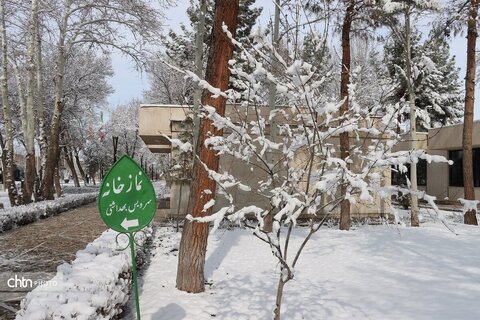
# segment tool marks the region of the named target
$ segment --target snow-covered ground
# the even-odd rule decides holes
[[[480,309],[478,305],[480,298],[480,228],[458,224],[450,224],[457,234],[453,233],[440,223],[427,222],[419,228],[409,228],[389,226],[363,226],[345,233],[335,229],[321,229],[307,246],[297,266],[294,280],[286,284],[281,319],[390,319],[480,319]],[[268,247],[244,229],[229,230],[221,229],[210,236],[206,261],[206,274],[209,284],[205,293],[195,295],[177,291],[175,285],[177,258],[175,249],[181,236],[163,228],[159,237],[160,246],[156,249],[150,265],[141,280],[142,284],[140,300],[143,320],[176,320],[229,319],[242,320],[271,319],[278,276],[278,266]],[[293,247],[297,247],[306,230],[298,227],[294,232]]]

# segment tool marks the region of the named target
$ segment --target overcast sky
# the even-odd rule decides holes
[[[125,103],[134,98],[142,99],[143,91],[148,88],[148,80],[146,75],[136,71],[133,63],[126,57],[121,56],[118,52],[112,55],[112,62],[115,74],[109,81],[115,90],[114,94],[109,96],[108,101],[110,106],[114,106]],[[165,22],[166,26],[166,30],[171,29],[177,30],[181,22],[188,23],[188,19],[186,13],[186,9],[191,1],[182,0],[178,0],[178,5],[167,12],[166,16],[170,18]],[[465,77],[466,55],[466,40],[465,36],[461,36],[452,40],[451,47],[452,54],[456,55],[456,60],[457,66],[461,69],[460,74],[460,78],[462,82]],[[264,7],[261,18],[263,24],[267,22],[269,17],[273,15],[273,9],[272,0],[257,0],[255,5]],[[475,119],[480,119],[480,96],[477,94],[475,113]],[[477,93],[480,89],[480,87],[477,86]]]

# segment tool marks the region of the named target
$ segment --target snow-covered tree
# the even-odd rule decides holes
[[[158,6],[154,6],[148,1],[141,0],[129,1],[122,0],[106,1],[91,1],[65,0],[59,3],[54,1],[51,9],[48,13],[52,26],[51,36],[56,43],[55,50],[55,96],[54,111],[51,120],[47,154],[43,184],[43,196],[48,199],[52,198],[52,178],[59,146],[60,132],[60,126],[65,104],[64,98],[64,78],[68,61],[74,51],[83,46],[92,46],[107,51],[116,49],[140,62],[147,50],[145,47],[148,41],[149,45],[155,44],[159,36],[158,31],[160,25],[159,21],[163,18]],[[160,5],[167,3],[162,1]]]
[[[348,119],[338,112],[344,100],[337,99],[328,101],[325,96],[323,83],[330,80],[328,74],[316,75],[317,70],[310,64],[298,59],[290,63],[281,60],[282,73],[274,75],[264,67],[273,49],[264,33],[256,33],[251,47],[232,40],[242,53],[242,58],[254,72],[246,72],[244,66],[231,66],[231,70],[243,83],[246,89],[239,91],[225,91],[205,85],[211,94],[227,97],[234,106],[235,119],[218,113],[215,108],[207,104],[203,105],[204,116],[219,130],[216,134],[212,131],[205,141],[206,145],[218,154],[231,157],[247,168],[256,172],[252,179],[219,169],[210,167],[204,162],[200,163],[217,186],[217,196],[204,204],[199,210],[210,212],[215,203],[226,203],[211,215],[201,216],[192,210],[188,219],[200,222],[213,222],[215,230],[225,218],[234,221],[242,220],[248,215],[254,215],[257,222],[245,221],[246,226],[251,228],[255,236],[269,245],[279,264],[279,278],[274,319],[280,319],[284,286],[294,278],[296,267],[302,252],[309,240],[334,213],[338,213],[339,205],[346,200],[353,206],[357,204],[375,204],[395,192],[410,193],[414,191],[389,186],[387,182],[391,165],[405,171],[405,163],[415,163],[420,159],[442,162],[448,161],[442,157],[429,156],[422,149],[395,153],[391,152],[392,148],[401,138],[391,124],[397,116],[398,109],[394,105],[382,106],[383,118],[375,120],[378,108],[364,108],[356,98],[354,89],[350,90],[349,95],[351,102]],[[276,85],[278,98],[289,102],[281,108],[268,112],[262,104],[264,92],[273,78]],[[295,249],[290,246],[292,233],[300,216],[310,222],[301,246]],[[338,135],[346,131],[355,142],[351,145],[349,158],[345,160],[340,157]],[[239,192],[247,192],[263,200],[246,204],[236,202],[235,194]],[[263,229],[264,219],[274,210],[272,233]],[[279,141],[271,141],[268,133],[271,125],[277,125]],[[422,197],[436,207],[431,196],[415,191],[416,196]],[[270,153],[276,153],[274,164],[268,161]],[[205,197],[211,193],[210,189],[203,191]],[[356,85],[352,81],[350,89]]]
[[[108,133],[108,138],[118,137],[119,141],[119,152],[118,156],[126,154],[133,158],[137,155],[138,150],[140,146],[140,139],[138,135],[138,117],[139,107],[141,103],[138,99],[134,99],[124,105],[120,105],[110,109],[109,116],[109,120],[106,125],[106,129]]]
[[[106,106],[106,98],[112,92],[112,88],[108,83],[108,79],[112,74],[112,69],[109,55],[100,56],[93,50],[78,50],[71,59],[65,75],[65,108],[64,115],[62,119],[62,127],[61,140],[63,155],[66,160],[73,177],[75,185],[79,186],[79,181],[78,174],[82,178],[85,184],[87,184],[87,172],[82,164],[83,151],[87,140],[91,133],[92,120],[97,118],[96,114],[101,111],[102,107]]]
[[[2,136],[2,162],[3,182],[8,193],[10,203],[12,206],[18,204],[17,192],[13,175],[14,165],[14,134],[12,120],[12,115],[9,98],[8,75],[8,42],[6,26],[7,8],[4,0],[0,0],[0,19],[1,55],[1,63],[0,85],[2,100],[4,136]]]
[[[160,103],[193,104],[193,96],[195,85],[190,79],[186,80],[177,72],[164,63],[165,62],[183,70],[189,70],[193,72],[196,69],[195,64],[196,46],[196,27],[199,21],[200,3],[192,2],[187,11],[190,22],[190,27],[181,24],[179,33],[171,30],[163,37],[163,41],[165,48],[165,53],[160,54],[153,58],[149,64],[150,68],[148,70],[150,81],[150,88],[146,93],[146,97],[150,102]],[[239,35],[240,39],[246,39],[250,34],[251,30],[260,14],[262,9],[257,7],[253,7],[255,0],[240,0],[239,17]],[[206,4],[205,27],[203,39],[201,66],[203,72],[206,63],[206,59],[210,44],[213,17],[214,1],[210,0],[205,0]],[[204,71],[200,76],[198,77],[203,78]]]
[[[226,95],[222,92],[228,89],[230,72],[229,61],[232,57],[234,45],[225,37],[224,30],[229,28],[235,35],[239,6],[239,0],[218,0],[215,6],[214,24],[212,30],[212,40],[209,52],[206,73],[206,81],[196,78],[197,82],[207,89],[213,86],[218,94],[213,95],[207,90],[203,91],[202,104],[208,105],[221,115],[225,115],[226,105]],[[179,290],[197,293],[205,290],[204,272],[205,256],[208,237],[208,225],[200,224],[196,222],[185,221],[179,249],[179,261],[177,271],[176,285]],[[195,155],[198,160],[194,165],[188,210],[196,217],[202,217],[209,214],[212,209],[208,210],[203,207],[215,197],[216,189],[216,184],[214,180],[209,179],[208,170],[201,164],[206,164],[216,170],[219,166],[219,156],[205,144],[210,134],[222,134],[222,129],[215,126],[211,119],[202,118],[196,145]],[[210,194],[203,193],[204,189],[210,189]]]
[[[417,129],[424,130],[459,122],[463,114],[463,96],[459,80],[459,70],[455,64],[455,60],[450,53],[450,48],[446,40],[442,38],[434,40],[428,39],[422,44],[420,34],[417,30],[412,38],[412,60],[416,74],[413,84],[416,98],[415,102],[417,109]],[[404,42],[393,33],[390,41],[385,44],[385,59],[392,81],[396,83],[396,89],[390,100],[395,103],[405,98],[407,91],[407,84],[405,73]],[[435,37],[435,32],[430,35]]]
[[[175,104],[182,105],[187,103],[191,103],[192,95],[194,88],[192,82],[184,77],[179,73],[172,69],[169,65],[176,65],[175,61],[163,54],[161,54],[147,64],[147,69],[149,80],[149,89],[144,92],[144,98],[148,103],[167,104]]]

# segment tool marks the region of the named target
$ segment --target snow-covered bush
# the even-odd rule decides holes
[[[88,185],[86,186],[75,187],[73,186],[64,186],[62,190],[64,194],[79,194],[97,192],[98,194],[100,187],[100,185],[92,186],[94,185]]]
[[[132,280],[131,271],[132,263],[129,250],[117,250],[128,246],[127,236],[119,236],[116,243],[117,232],[108,229],[98,238],[86,246],[86,248],[77,252],[76,258],[71,264],[65,263],[58,267],[56,276],[50,280],[47,284],[36,287],[33,291],[28,294],[21,304],[21,309],[16,315],[16,320],[47,320],[66,319],[89,320],[111,319],[120,314],[129,297]],[[144,246],[152,233],[152,228],[145,228],[145,234],[141,233],[136,234],[137,263],[144,260]]]
[[[44,201],[0,210],[0,233],[18,226],[25,225],[36,221],[41,218],[45,218],[92,202],[96,200],[98,192],[93,193],[75,194],[68,195],[52,200]]]

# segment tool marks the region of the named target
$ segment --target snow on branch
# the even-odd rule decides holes
[[[172,146],[177,148],[181,150],[180,151],[185,153],[194,151],[191,143],[187,141],[185,143],[180,140],[175,138],[171,138],[168,136],[164,134],[161,134],[161,136],[165,137],[172,145]]]

